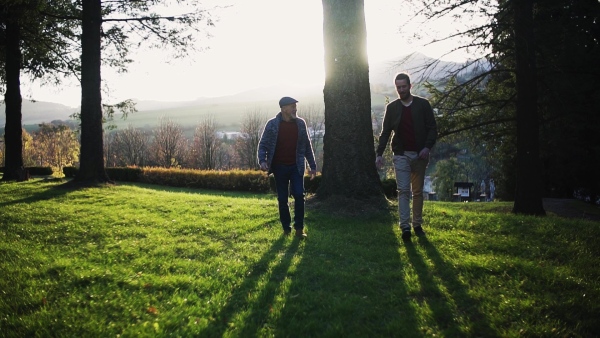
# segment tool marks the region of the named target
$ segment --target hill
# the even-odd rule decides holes
[[[67,120],[71,118],[69,116],[78,111],[79,109],[70,107],[56,103],[39,101],[23,100],[22,107],[22,122],[24,125],[33,124],[38,124],[44,122],[50,122],[54,120]],[[0,105],[1,112],[0,117],[0,123],[3,128],[6,120],[5,111],[5,105],[2,101]]]
[[[277,99],[282,96],[292,96],[301,102],[301,107],[323,106],[322,85],[308,86],[274,85],[267,87],[257,88],[229,95],[219,97],[201,98],[191,101],[174,102],[151,100],[135,100],[138,112],[131,115],[126,120],[116,119],[116,125],[120,128],[130,124],[140,127],[152,127],[158,124],[160,117],[168,117],[185,126],[195,126],[204,116],[213,115],[223,130],[236,130],[243,116],[250,111],[257,111],[273,116],[278,110]],[[424,78],[440,78],[450,70],[458,69],[463,64],[438,60],[416,53],[410,55],[394,57],[384,61],[370,65],[370,81],[372,88],[372,105],[378,109],[382,109],[386,96],[394,98],[395,92],[392,85],[392,76],[399,71],[408,71],[413,76],[414,82],[418,82]],[[44,122],[50,122],[54,120],[68,120],[70,115],[79,110],[52,102],[35,102],[23,100],[23,126],[34,125]],[[0,116],[0,129],[5,123],[5,116],[3,112]],[[434,65],[424,72],[424,65]],[[4,113],[4,104],[0,108]]]

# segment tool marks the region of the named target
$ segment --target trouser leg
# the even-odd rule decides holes
[[[290,175],[290,185],[292,197],[294,198],[294,228],[297,230],[302,230],[304,227],[305,200],[303,176],[302,176],[295,167],[293,171]]]
[[[396,179],[398,195],[398,207],[400,228],[403,230],[410,230],[410,188],[411,174],[410,159],[406,156],[395,155],[393,159],[395,170]]]
[[[422,215],[424,199],[423,192],[425,172],[429,160],[424,160],[419,158],[411,162],[411,168],[412,166],[411,175],[412,199],[413,204],[412,209],[413,214],[412,223],[413,227],[417,227],[422,225],[423,221]]]
[[[288,201],[289,192],[290,172],[286,167],[287,166],[278,165],[274,167],[273,173],[275,180],[276,187],[280,221],[284,230],[287,231],[291,230],[291,218]]]

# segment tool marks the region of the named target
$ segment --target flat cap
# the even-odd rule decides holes
[[[279,101],[279,106],[282,107],[290,104],[297,103],[298,101],[290,97],[282,97]]]

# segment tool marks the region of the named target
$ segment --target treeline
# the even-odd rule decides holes
[[[190,128],[165,117],[160,119],[158,126],[152,129],[134,127],[130,125],[124,129],[115,129],[107,128],[104,133],[104,159],[107,167],[123,167],[132,166],[212,170],[257,169],[256,154],[261,134],[269,116],[259,110],[247,112],[241,122],[239,136],[235,138],[224,138],[219,135],[219,126],[213,116],[206,116],[198,122],[191,137],[184,132],[185,128]],[[60,173],[64,167],[78,166],[80,146],[79,129],[72,124],[66,124],[56,121],[52,123],[43,123],[34,131],[27,132],[23,128],[23,155],[24,167],[53,167]],[[322,164],[322,148],[321,143],[323,123],[323,111],[314,107],[304,107],[304,117],[310,127],[311,138],[318,159]],[[0,163],[4,162],[4,146],[0,151]]]

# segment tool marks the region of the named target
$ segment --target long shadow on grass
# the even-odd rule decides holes
[[[339,337],[388,337],[392,336],[413,337],[422,336],[413,306],[410,301],[405,276],[406,264],[400,257],[398,244],[393,226],[396,222],[391,214],[383,213],[367,216],[336,216],[319,213],[314,215],[315,223],[309,230],[309,237],[300,249],[302,260],[297,264],[291,286],[288,291],[280,315],[274,315],[275,322],[271,332],[274,336]]]
[[[39,193],[35,194],[22,198],[5,202],[0,203],[0,207],[24,203],[32,203],[47,200],[49,200],[66,195],[74,189],[66,189],[58,185],[56,186],[51,186]],[[34,181],[32,182],[27,182],[27,184],[35,184],[40,182]]]
[[[204,337],[222,337],[228,329],[230,320],[240,313],[243,318],[243,326],[235,328],[235,336],[244,337],[255,336],[256,329],[262,326],[268,319],[271,307],[283,281],[286,277],[294,255],[298,249],[299,241],[295,239],[284,249],[289,240],[282,236],[277,240],[258,262],[249,268],[249,273],[242,284],[232,291],[227,304],[223,306],[215,318],[199,336]],[[269,269],[270,265],[277,260],[281,252],[284,252],[279,262]],[[259,288],[260,283],[266,284]]]
[[[405,243],[406,250],[410,261],[418,275],[419,281],[422,289],[420,299],[428,303],[438,328],[443,331],[445,336],[453,337],[470,336],[498,337],[498,335],[490,325],[486,316],[479,311],[477,301],[468,295],[467,288],[457,277],[458,273],[444,260],[433,244],[428,241],[426,237],[418,238],[418,243],[425,251],[428,257],[433,263],[433,271],[428,267],[425,261],[412,242]],[[450,295],[451,299],[442,292],[438,279]],[[458,325],[462,322],[463,329]]]
[[[250,196],[259,199],[273,199],[273,193],[257,191],[256,192],[250,191],[224,190],[219,190],[200,188],[177,187],[160,185],[156,184],[135,182],[136,183],[128,182],[122,182],[120,181],[116,184],[123,186],[132,186],[155,191],[168,192],[176,192],[196,194],[211,196],[232,198],[233,199],[244,199]]]

